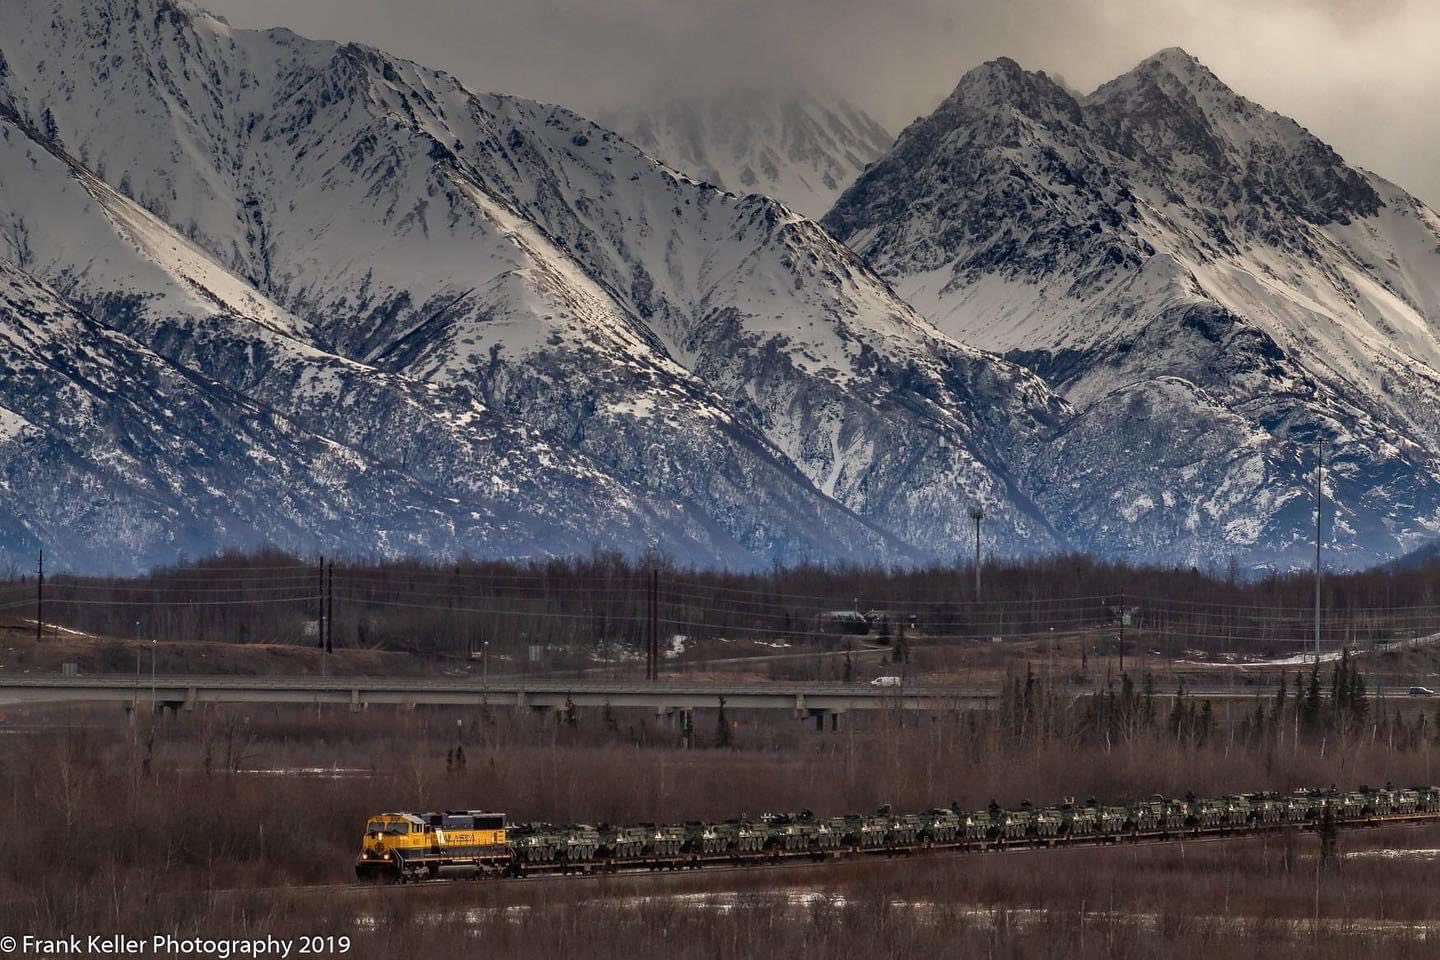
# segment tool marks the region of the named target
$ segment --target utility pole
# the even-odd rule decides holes
[[[317,624],[318,628],[317,638],[320,649],[324,651],[326,647],[325,575],[326,569],[326,561],[322,554],[319,559],[319,576],[317,596],[318,596],[319,612]]]
[[[1125,633],[1126,608],[1125,603],[1126,603],[1125,596],[1121,594],[1120,613],[1119,636],[1119,672],[1123,677],[1124,671]]]
[[[325,640],[325,653],[333,653],[333,624],[334,618],[333,609],[334,595],[333,588],[334,564],[333,559],[329,562],[325,601],[326,607],[325,623],[326,627]]]
[[[36,636],[37,643],[43,639],[44,611],[43,598],[44,577],[43,548],[38,555],[37,589]]]
[[[652,570],[648,590],[648,603],[647,618],[648,624],[647,663],[647,680],[658,680],[659,636],[658,595],[658,570]]]
[[[977,507],[971,509],[969,515],[974,520],[975,528],[975,598],[978,603],[981,596],[981,523],[985,516],[983,510]]]
[[[1322,578],[1321,555],[1322,546],[1321,531],[1321,524],[1323,501],[1323,489],[1322,485],[1324,465],[1323,452],[1323,439],[1319,439],[1316,446],[1315,502],[1316,506],[1315,555],[1314,635],[1315,655],[1315,662],[1318,668],[1321,654],[1321,594]]]
[[[482,666],[482,705],[488,706],[488,640],[481,640]]]

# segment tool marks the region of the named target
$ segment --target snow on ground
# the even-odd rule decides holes
[[[1339,661],[1347,650],[1351,658],[1416,648],[1440,643],[1440,632],[1407,639],[1383,642],[1359,647],[1325,650],[1320,653],[1318,660],[1322,663],[1331,663]],[[1182,659],[1176,663],[1199,664],[1217,667],[1270,667],[1303,666],[1316,663],[1317,659],[1313,649],[1309,652],[1278,658],[1250,658],[1239,660],[1218,660]]]

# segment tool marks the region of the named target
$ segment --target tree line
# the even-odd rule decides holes
[[[1143,567],[1078,555],[986,562],[977,596],[973,566],[964,564],[900,567],[813,564],[745,571],[694,569],[660,556],[633,558],[599,550],[588,556],[520,561],[469,559],[454,561],[338,559],[323,570],[319,559],[261,550],[178,564],[133,577],[50,576],[44,583],[44,618],[49,625],[116,638],[318,644],[318,623],[328,619],[335,646],[406,650],[429,655],[463,656],[481,651],[516,658],[624,654],[642,648],[647,636],[649,591],[656,590],[663,645],[689,638],[751,640],[839,649],[860,634],[875,642],[935,642],[1038,637],[1097,630],[1124,643],[1126,637],[1177,655],[1190,648],[1239,653],[1295,654],[1314,639],[1312,575],[1274,572],[1246,579],[1232,569]],[[1440,631],[1435,564],[1327,575],[1322,592],[1321,642],[1338,647],[1400,642]],[[0,609],[15,617],[33,616],[39,587],[32,574],[14,573],[0,585]]]

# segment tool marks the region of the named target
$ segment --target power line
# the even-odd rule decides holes
[[[145,606],[168,607],[250,605],[299,602],[317,599],[317,594],[307,594],[291,597],[218,600],[169,601],[86,600],[67,599],[52,601],[64,605],[95,606]]]

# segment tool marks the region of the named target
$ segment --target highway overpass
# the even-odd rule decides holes
[[[997,696],[996,691],[957,687],[912,685],[897,688],[845,683],[630,681],[532,679],[511,677],[484,682],[417,677],[199,676],[57,675],[0,676],[0,705],[55,703],[118,703],[131,706],[193,709],[201,704],[250,703],[340,704],[359,710],[370,704],[490,706],[562,710],[574,707],[648,708],[658,713],[713,708],[781,710],[808,715],[884,709],[938,711],[985,706]]]
[[[507,677],[480,682],[472,679],[287,676],[121,675],[33,675],[0,676],[0,705],[115,702],[129,707],[191,709],[207,704],[341,704],[358,711],[371,704],[515,707],[557,711],[577,707],[646,708],[661,714],[725,707],[731,710],[781,710],[818,718],[859,710],[948,711],[989,706],[999,697],[998,687],[952,686],[908,682],[900,687],[879,687],[864,683],[732,681],[688,682],[682,679],[639,681]],[[1225,686],[1187,687],[1184,694],[1192,699],[1251,700],[1258,696],[1273,698],[1274,686],[1239,683]],[[1091,685],[1067,685],[1061,692],[1065,700],[1086,696],[1097,690]],[[1386,698],[1408,698],[1404,687],[1383,691]],[[1157,698],[1168,699],[1172,691],[1156,691]]]

